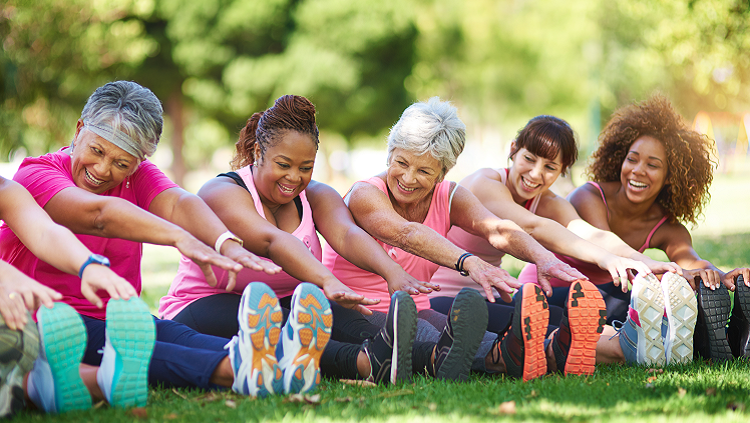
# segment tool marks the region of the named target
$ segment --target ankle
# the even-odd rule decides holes
[[[372,375],[372,367],[369,359],[367,355],[364,350],[360,350],[357,357],[356,361],[357,369],[359,376],[365,379],[369,379]]]
[[[506,373],[506,367],[504,361],[502,357],[502,353],[500,349],[500,341],[496,344],[495,344],[485,358],[485,366],[486,370],[493,372],[502,373]]]

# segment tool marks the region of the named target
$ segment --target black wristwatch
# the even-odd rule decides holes
[[[108,258],[104,256],[97,254],[91,254],[87,260],[83,264],[80,268],[79,273],[79,278],[82,278],[82,275],[86,267],[91,264],[99,264],[110,268],[110,262]]]

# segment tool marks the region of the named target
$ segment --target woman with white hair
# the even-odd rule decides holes
[[[428,281],[440,266],[449,267],[472,278],[487,293],[487,298],[493,301],[492,288],[496,289],[505,300],[521,285],[505,271],[482,260],[451,243],[445,236],[452,225],[488,240],[492,246],[538,266],[540,280],[555,277],[571,282],[586,278],[576,270],[558,260],[513,222],[500,219],[487,210],[467,189],[444,179],[465,146],[465,126],[458,117],[456,108],[434,96],[429,101],[416,103],[406,109],[388,136],[388,167],[386,171],[367,180],[355,183],[344,199],[357,223],[379,242],[393,259],[418,280]],[[482,339],[476,354],[470,351],[456,364],[466,374],[470,365],[473,370],[505,373],[528,380],[546,373],[546,358],[543,348],[549,313],[545,295],[538,286],[527,285],[522,288],[511,327],[503,338],[485,331],[485,323],[452,328],[454,315],[486,311],[483,298],[478,294],[459,309],[454,305],[450,311],[447,326],[449,334],[467,331],[479,332]],[[389,302],[389,293],[402,287],[389,285],[378,275],[358,268],[330,249],[324,249],[324,264],[341,280],[366,297],[380,299],[381,303],[371,307],[377,313],[364,317],[342,312],[335,316],[334,326],[362,319],[382,325]],[[446,316],[430,309],[429,297],[417,294],[415,301],[420,319],[417,331],[417,341],[433,341],[440,338],[440,330],[445,326]],[[547,293],[552,293],[548,283],[542,285]],[[444,354],[438,342],[438,355]]]
[[[162,129],[162,107],[157,97],[149,90],[133,82],[116,81],[98,88],[88,100],[78,121],[72,145],[56,152],[24,160],[14,178],[30,192],[36,201],[57,223],[70,229],[93,254],[82,266],[79,275],[92,264],[108,266],[132,285],[136,294],[140,294],[142,242],[173,246],[199,266],[210,285],[217,282],[211,266],[235,273],[246,267],[275,274],[280,270],[277,266],[261,260],[246,249],[201,199],[177,186],[145,158],[155,151]],[[101,303],[91,304],[81,291],[81,280],[40,261],[6,225],[0,228],[1,258],[41,283],[61,293],[63,303],[37,316],[41,345],[40,361],[29,376],[30,396],[40,408],[53,412],[90,407],[89,391],[96,396],[101,393],[115,406],[145,405],[149,382],[172,386],[198,387],[206,389],[245,385],[249,363],[243,361],[242,351],[225,349],[226,339],[203,335],[172,321],[154,320],[145,304],[137,296],[125,301],[110,301],[110,292],[100,291]],[[100,367],[92,379],[80,377],[77,366],[81,363]]]

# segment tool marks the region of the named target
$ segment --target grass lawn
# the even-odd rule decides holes
[[[645,421],[726,422],[750,420],[750,363],[742,361],[715,365],[700,363],[670,367],[661,372],[643,367],[599,366],[595,375],[590,377],[547,376],[528,383],[504,378],[475,375],[469,383],[438,382],[418,377],[410,384],[388,387],[359,387],[325,379],[314,395],[301,398],[272,397],[260,400],[241,397],[228,392],[212,393],[186,390],[152,389],[148,407],[135,410],[116,410],[102,404],[95,409],[56,416],[28,413],[17,416],[13,422],[63,422],[98,421],[110,423],[139,421],[240,422],[352,421],[373,422],[416,421],[421,422],[528,421],[570,422],[591,421],[621,422]],[[706,209],[706,222],[693,229],[695,248],[702,256],[725,270],[750,265],[750,221],[744,213],[750,206],[750,179],[746,175],[723,176],[719,175],[712,188],[712,204]],[[171,248],[145,246],[144,263],[144,298],[154,310],[176,272],[179,255]],[[513,274],[517,274],[523,264],[510,258],[503,265]],[[655,258],[663,258],[660,252],[648,251]]]

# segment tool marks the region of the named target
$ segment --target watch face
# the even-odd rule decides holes
[[[107,257],[97,254],[92,254],[91,256],[92,262],[107,266],[109,267],[110,263],[109,259]]]

